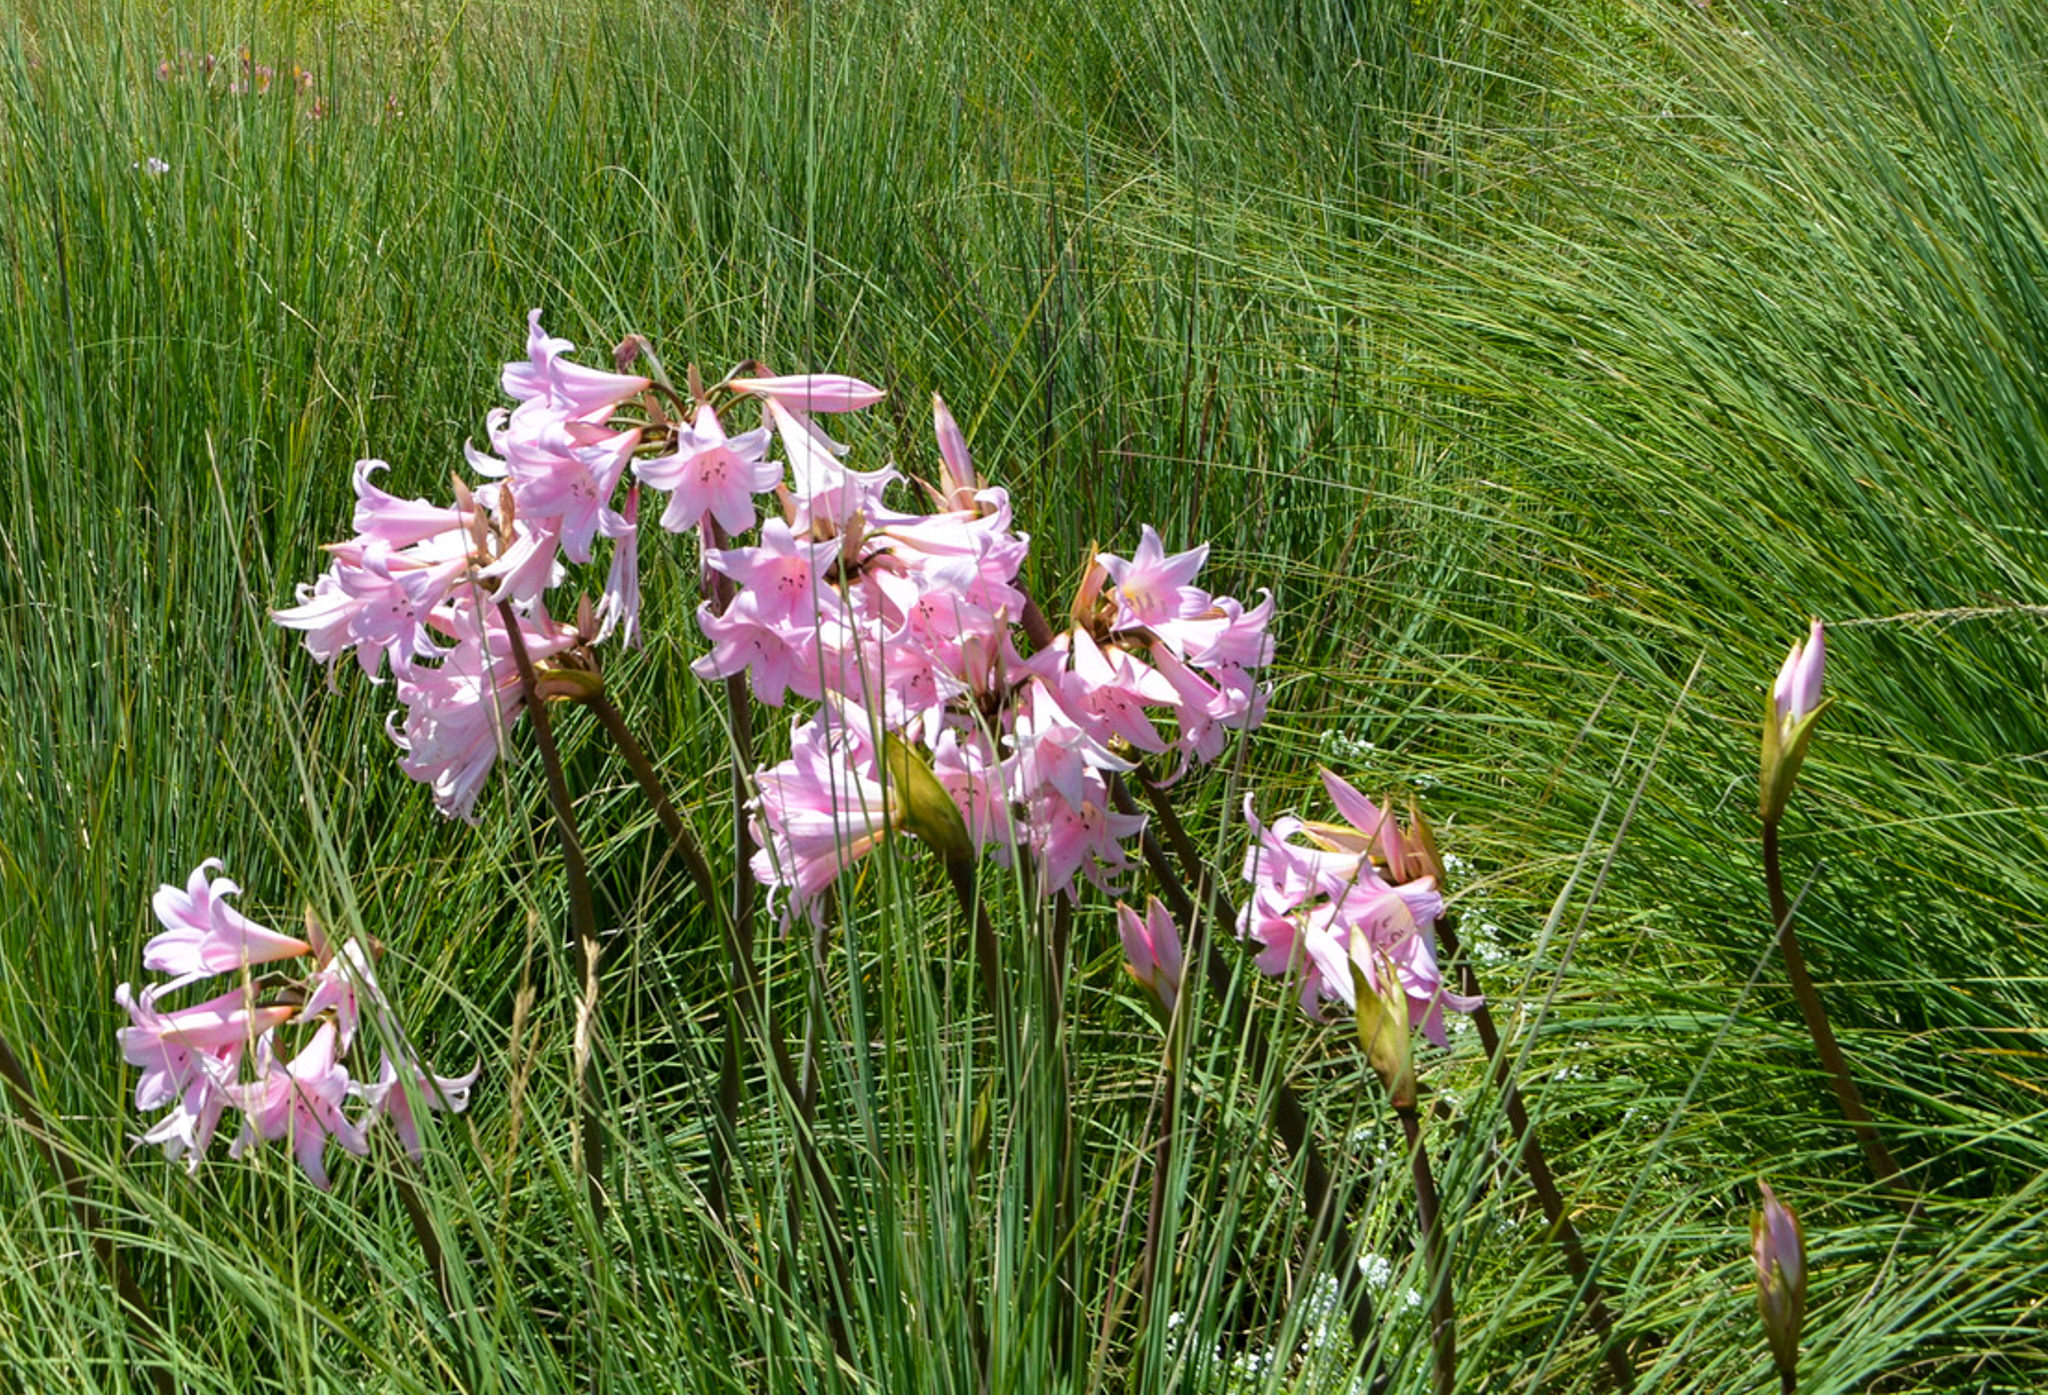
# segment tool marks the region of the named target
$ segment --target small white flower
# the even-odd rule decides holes
[[[130,167],[152,176],[160,176],[169,170],[170,166],[168,162],[156,156],[149,156],[143,161],[134,162]]]

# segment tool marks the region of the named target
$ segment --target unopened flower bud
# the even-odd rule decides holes
[[[1142,919],[1132,907],[1120,902],[1117,907],[1119,931],[1126,953],[1126,969],[1146,990],[1151,1003],[1163,1024],[1171,1024],[1183,976],[1184,954],[1178,931],[1169,911],[1153,896]]]
[[[940,492],[942,507],[950,511],[971,512],[976,509],[975,495],[980,490],[980,482],[973,468],[964,435],[940,396],[934,392],[933,405],[935,434],[943,465],[943,488]]]
[[[1761,761],[1760,812],[1765,823],[1775,823],[1781,818],[1817,720],[1831,703],[1821,696],[1825,651],[1822,621],[1814,619],[1808,641],[1792,646],[1766,700]]]
[[[1391,966],[1382,959],[1376,975],[1370,974],[1354,959],[1349,962],[1357,1001],[1356,1020],[1359,1042],[1397,1109],[1410,1109],[1416,1105],[1417,1092],[1407,1000]],[[1387,986],[1383,989],[1374,983],[1375,976]]]
[[[1795,1378],[1806,1291],[1806,1271],[1803,1230],[1795,1213],[1777,1199],[1768,1183],[1760,1183],[1764,1203],[1752,1220],[1752,1249],[1758,1272],[1758,1309],[1776,1366],[1789,1391]]]
[[[900,812],[900,826],[933,849],[947,863],[972,858],[975,848],[958,806],[922,757],[906,743],[891,733],[881,734],[882,756],[892,788],[892,800]]]

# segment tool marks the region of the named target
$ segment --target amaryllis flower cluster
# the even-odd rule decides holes
[[[423,1068],[407,1045],[373,973],[371,956],[355,937],[333,950],[308,917],[307,940],[282,934],[255,923],[230,904],[240,889],[232,880],[208,875],[221,864],[210,858],[196,868],[183,888],[163,884],[152,900],[162,930],[144,948],[144,968],[173,976],[136,991],[125,982],[115,992],[131,1023],[119,1032],[124,1059],[142,1071],[134,1096],[138,1111],[169,1111],[139,1138],[197,1169],[229,1108],[243,1116],[229,1153],[237,1157],[264,1141],[285,1140],[308,1177],[324,1190],[329,1182],[325,1159],[329,1140],[358,1155],[368,1152],[368,1128],[388,1117],[405,1148],[417,1158],[422,1150],[413,1102],[460,1113],[478,1072],[443,1078]],[[381,1054],[375,1079],[355,1079],[344,1063],[368,1021]],[[232,976],[229,991],[180,1007],[165,1006],[191,986],[218,976]],[[311,958],[293,971],[251,969]]]
[[[1252,609],[1196,585],[1207,548],[1171,553],[1148,524],[1132,557],[1101,553],[1088,566],[1068,629],[1026,656],[1019,633],[1029,602],[1015,580],[1030,551],[1005,491],[977,478],[961,428],[934,397],[940,483],[924,485],[931,512],[899,508],[911,485],[893,466],[858,471],[822,422],[879,402],[882,389],[839,373],[775,376],[749,364],[706,392],[692,370],[688,403],[666,382],[578,365],[531,314],[526,359],[506,365],[500,381],[516,405],[489,414],[486,450],[465,451],[475,482],[457,481],[449,504],[397,497],[377,484],[383,461],[358,462],[354,537],[330,548],[330,569],[273,616],[330,666],[352,655],[371,681],[391,672],[404,713],[387,724],[407,774],[431,787],[442,811],[468,819],[526,693],[512,654],[515,637],[543,672],[596,667],[592,649],[611,636],[638,642],[640,490],[666,495],[657,517],[664,530],[699,533],[713,588],[697,615],[710,649],[694,666],[706,680],[742,675],[763,704],[821,703],[817,717],[798,723],[789,761],[758,774],[756,876],[806,908],[837,874],[904,820],[881,773],[885,747],[900,741],[953,799],[974,843],[1007,862],[1025,848],[1041,891],[1074,896],[1078,874],[1108,887],[1143,819],[1113,812],[1105,778],[1149,754],[1172,763],[1169,778],[1220,753],[1228,732],[1256,726],[1267,701],[1253,674],[1272,659],[1270,596]],[[603,542],[610,545],[608,580],[597,606],[578,605],[574,627],[550,618],[545,598]],[[740,409],[759,409],[758,426],[730,421]],[[755,534],[759,496],[775,505]]]
[[[672,454],[636,462],[643,476],[672,481],[680,456],[697,451],[694,430],[657,421],[614,423],[625,404],[649,392],[649,378],[589,368],[566,357],[574,345],[544,333],[537,309],[530,316],[526,359],[506,364],[500,382],[517,405],[488,415],[488,451],[465,449],[476,484],[456,479],[449,504],[397,497],[377,484],[385,462],[365,459],[355,466],[354,537],[329,547],[331,565],[313,584],[300,586],[297,605],[272,612],[277,623],[304,633],[307,650],[331,666],[352,655],[372,682],[389,666],[404,714],[386,725],[406,774],[430,786],[441,812],[470,819],[503,737],[522,709],[522,692],[512,651],[510,623],[535,663],[584,664],[588,649],[616,633],[629,645],[638,638],[637,488],[623,481],[642,446],[675,447]],[[544,597],[566,578],[564,562],[589,563],[599,537],[611,544],[609,575],[600,603],[573,627],[550,618]],[[684,528],[695,522],[680,487],[663,524]]]
[[[1408,1005],[1410,1023],[1440,1046],[1445,1045],[1444,1008],[1469,1014],[1482,1000],[1446,989],[1437,960],[1434,924],[1444,909],[1437,871],[1391,816],[1327,769],[1321,778],[1342,822],[1310,822],[1287,815],[1268,828],[1258,822],[1248,795],[1244,809],[1255,838],[1245,860],[1244,877],[1255,889],[1240,917],[1240,933],[1258,944],[1257,965],[1271,976],[1299,975],[1303,1009],[1320,1020],[1324,1003],[1336,1000],[1357,1008],[1354,966],[1379,994],[1397,984]]]
[[[705,601],[698,620],[713,649],[694,666],[706,680],[744,674],[756,698],[775,707],[794,697],[823,705],[794,726],[791,758],[758,774],[755,875],[802,908],[891,831],[905,827],[911,811],[884,773],[889,742],[915,753],[954,802],[972,844],[1008,862],[1027,850],[1042,894],[1075,895],[1077,873],[1108,889],[1144,819],[1113,812],[1105,777],[1148,755],[1206,762],[1221,751],[1226,730],[1250,728],[1264,716],[1265,698],[1251,674],[1272,659],[1270,596],[1253,610],[1194,585],[1207,548],[1170,555],[1148,525],[1133,559],[1103,553],[1091,562],[1068,629],[1028,657],[1019,645],[1027,598],[1016,583],[1031,542],[1015,528],[1009,492],[977,478],[963,434],[942,400],[933,398],[940,482],[923,486],[933,512],[903,512],[886,495],[903,478],[896,469],[854,470],[814,414],[860,410],[882,393],[852,378],[733,381],[733,389],[760,397],[789,474],[755,544],[711,550],[706,564],[736,587],[728,605]]]

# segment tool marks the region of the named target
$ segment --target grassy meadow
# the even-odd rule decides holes
[[[1747,1228],[1762,1179],[1801,1213],[1811,1266],[1801,1391],[2028,1393],[2048,1380],[2048,44],[2019,1],[1133,0],[1121,7],[943,0],[147,5],[17,0],[0,27],[0,765],[0,1024],[77,1179],[68,1189],[12,1103],[0,1098],[0,1388],[34,1391],[1430,1391],[1425,1269],[1403,1145],[1347,1020],[1315,1025],[1222,934],[1238,976],[1193,990],[1154,1304],[1133,1301],[1160,1117],[1161,1055],[1100,894],[1083,899],[1056,1001],[1038,920],[998,876],[988,893],[1027,1013],[1000,1043],[958,968],[959,912],[914,851],[875,860],[845,886],[828,934],[760,937],[772,1022],[816,1076],[814,1119],[751,1055],[736,1158],[711,1176],[726,964],[715,924],[594,721],[557,718],[607,940],[596,1066],[610,1210],[594,1223],[576,1160],[574,957],[539,762],[520,728],[470,825],[438,816],[381,732],[392,689],[322,672],[268,617],[347,532],[354,460],[388,459],[395,493],[440,496],[536,306],[593,361],[636,330],[669,362],[848,371],[891,389],[854,434],[867,463],[933,469],[926,396],[941,390],[1034,544],[1027,584],[1058,615],[1095,544],[1128,554],[1148,521],[1178,547],[1208,539],[1216,587],[1280,600],[1268,723],[1174,797],[1232,896],[1244,848],[1237,808],[1320,810],[1315,767],[1420,797],[1455,865],[1452,900],[1640,1391],[1771,1391]],[[113,989],[139,977],[153,890],[218,855],[259,920],[361,929],[385,945],[382,978],[442,1069],[483,1065],[470,1112],[435,1131],[415,1197],[452,1259],[444,1298],[408,1221],[409,1175],[388,1138],[315,1191],[280,1147],[187,1171],[142,1148]],[[1617,1385],[1527,1183],[1478,1040],[1423,1057],[1430,1145],[1453,1249],[1461,1392],[1607,1392]],[[1760,871],[1756,749],[1764,691],[1811,614],[1829,621],[1828,712],[1784,826],[1800,934],[1859,1083],[1918,1201],[1905,1209],[1872,1187],[1785,985]],[[730,870],[729,734],[720,694],[698,681],[694,546],[649,533],[645,646],[606,678],[719,867]],[[1377,1305],[1369,1341],[1350,1341],[1294,1166],[1265,1127],[1282,1080],[1305,1100]],[[157,1328],[117,1302],[95,1247],[113,1244]],[[842,1219],[852,1278],[833,1293],[816,1217]],[[301,90],[229,91],[242,47]],[[828,1161],[829,1196],[796,1160],[802,1136]],[[787,741],[787,713],[762,712],[762,751]]]

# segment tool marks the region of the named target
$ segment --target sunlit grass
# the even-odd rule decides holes
[[[1159,1061],[1099,901],[1080,916],[1067,1007],[1081,1165],[1075,1267],[1051,1255],[1032,1169],[1057,1123],[1048,1071],[982,1099],[996,1059],[964,972],[933,977],[956,933],[931,872],[907,852],[852,890],[823,960],[820,1135],[856,1245],[858,1377],[826,1360],[812,1219],[782,1270],[796,1112],[752,1079],[732,1240],[717,1239],[704,1193],[721,974],[715,931],[593,725],[562,722],[611,943],[602,1080],[615,1157],[613,1231],[594,1245],[573,1171],[563,899],[530,754],[495,775],[480,829],[444,823],[390,765],[380,691],[344,674],[339,695],[264,617],[346,526],[349,461],[380,455],[402,493],[438,493],[534,303],[595,356],[629,330],[716,373],[746,357],[859,372],[893,389],[864,448],[922,463],[927,392],[942,389],[1035,539],[1032,589],[1057,609],[1093,543],[1128,545],[1140,521],[1214,544],[1219,586],[1277,588],[1284,610],[1274,716],[1237,766],[1178,794],[1231,873],[1230,815],[1248,786],[1268,812],[1305,800],[1313,761],[1423,796],[1466,870],[1455,892],[1567,1191],[1649,1390],[1765,1389],[1745,1229],[1759,1174],[1803,1212],[1815,1260],[1805,1390],[2035,1390],[2042,1382],[2043,980],[2044,510],[2042,53],[2024,8],[1994,6],[1926,28],[1891,0],[1792,9],[1297,5],[990,8],[852,0],[797,8],[340,7],[313,21],[224,9],[17,11],[0,65],[0,256],[12,312],[0,328],[0,1018],[178,1341],[159,1358],[192,1390],[601,1388],[974,1390],[981,1327],[1004,1389],[1343,1389],[1370,1358],[1404,1391],[1429,1388],[1405,1168],[1345,1026],[1301,1023],[1269,984],[1240,980],[1354,1192],[1352,1219],[1386,1268],[1387,1343],[1374,1359],[1317,1330],[1317,1257],[1226,1005],[1199,993],[1163,1301],[1146,1336],[1130,1311]],[[134,1153],[111,989],[137,974],[150,890],[216,853],[270,917],[360,924],[390,947],[390,980],[442,1061],[483,1060],[477,1106],[429,1161],[429,1206],[465,1263],[453,1316],[432,1290],[382,1154],[314,1194],[280,1155],[184,1174]],[[1432,1144],[1456,1213],[1464,1389],[1598,1389],[1598,1365],[1468,1036],[1434,1069]],[[1830,713],[1786,826],[1805,939],[1863,1087],[1927,1202],[1912,1222],[1870,1195],[1768,947],[1753,811],[1759,693],[1809,612],[1831,621]],[[147,1340],[122,1318],[29,1140],[0,1139],[0,1359],[26,1388],[129,1388]],[[647,558],[651,645],[609,677],[706,842],[722,843],[725,737],[714,695],[690,677],[693,558],[672,540]],[[247,45],[254,61],[313,73],[308,94],[237,94],[158,63]],[[810,945],[800,934],[762,946],[784,1031],[806,1031]],[[1036,941],[1004,894],[1020,986]]]

